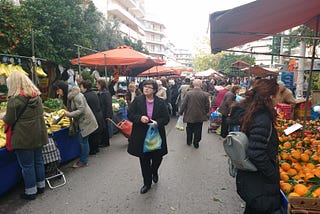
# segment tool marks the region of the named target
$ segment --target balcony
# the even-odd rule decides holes
[[[124,5],[129,8],[134,7],[136,7],[137,4],[135,0],[116,0],[123,5]]]
[[[147,37],[146,42],[146,43],[155,44],[163,46],[166,44],[162,41],[160,40],[156,40],[148,39]]]
[[[119,19],[122,23],[127,25],[128,27],[133,29],[141,34],[144,34],[144,27],[140,21],[136,19],[136,18],[123,8],[119,5],[115,4],[111,4],[109,7],[108,13],[113,15]]]

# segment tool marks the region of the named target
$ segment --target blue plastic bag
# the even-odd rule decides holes
[[[144,153],[149,152],[150,152],[161,149],[162,141],[160,134],[156,125],[154,124],[149,124],[149,128],[148,130],[144,141],[143,150]]]

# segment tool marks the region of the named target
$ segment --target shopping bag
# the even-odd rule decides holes
[[[176,128],[181,131],[184,131],[183,116],[184,115],[180,115],[178,118],[176,125]]]
[[[6,134],[6,148],[8,151],[12,151],[13,150],[11,144],[12,128],[13,127],[5,123],[4,127],[4,131]]]
[[[157,125],[153,124],[149,124],[149,128],[148,130],[144,141],[143,150],[144,153],[149,152],[150,152],[161,149],[162,141],[160,134],[158,130]]]

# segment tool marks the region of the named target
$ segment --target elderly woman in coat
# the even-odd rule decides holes
[[[160,166],[163,156],[168,153],[166,139],[166,134],[165,127],[169,122],[170,118],[164,100],[154,95],[157,91],[157,84],[152,80],[147,80],[143,82],[143,95],[135,98],[131,104],[128,110],[128,117],[133,123],[132,134],[130,138],[130,142],[128,146],[128,153],[134,156],[139,157],[143,178],[144,184],[140,191],[141,195],[147,192],[151,187],[152,181],[157,184],[158,180],[158,169]],[[149,126],[148,124],[153,122],[158,128],[162,141],[161,149],[145,153],[143,151],[144,142]]]
[[[69,108],[70,112],[65,111],[65,116],[69,117],[74,119],[75,123],[79,126],[80,132],[78,136],[78,140],[80,144],[80,160],[73,164],[73,167],[76,168],[83,167],[88,165],[88,156],[90,151],[88,139],[90,134],[94,132],[98,127],[98,125],[94,115],[87,103],[86,99],[82,93],[80,93],[80,89],[78,86],[74,86],[71,90],[68,95],[68,100],[70,104]]]

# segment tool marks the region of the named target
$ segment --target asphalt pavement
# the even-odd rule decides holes
[[[35,201],[25,201],[19,198],[19,193],[23,191],[22,182],[0,198],[0,213],[25,214],[112,214],[239,214],[244,212],[244,203],[236,193],[235,179],[229,176],[227,160],[222,144],[221,138],[214,133],[207,133],[208,122],[204,122],[202,140],[198,149],[187,145],[185,131],[180,131],[175,128],[176,118],[171,118],[170,122],[166,127],[169,153],[164,158],[159,170],[159,182],[152,185],[151,190],[145,194],[140,194],[140,189],[143,184],[138,157],[130,156],[126,151],[128,142],[126,138],[119,133],[112,137],[110,147],[100,149],[97,155],[90,156],[88,167],[76,169],[72,169],[72,161],[60,167],[67,179],[67,185],[51,190],[47,185],[45,194],[39,195]]]

